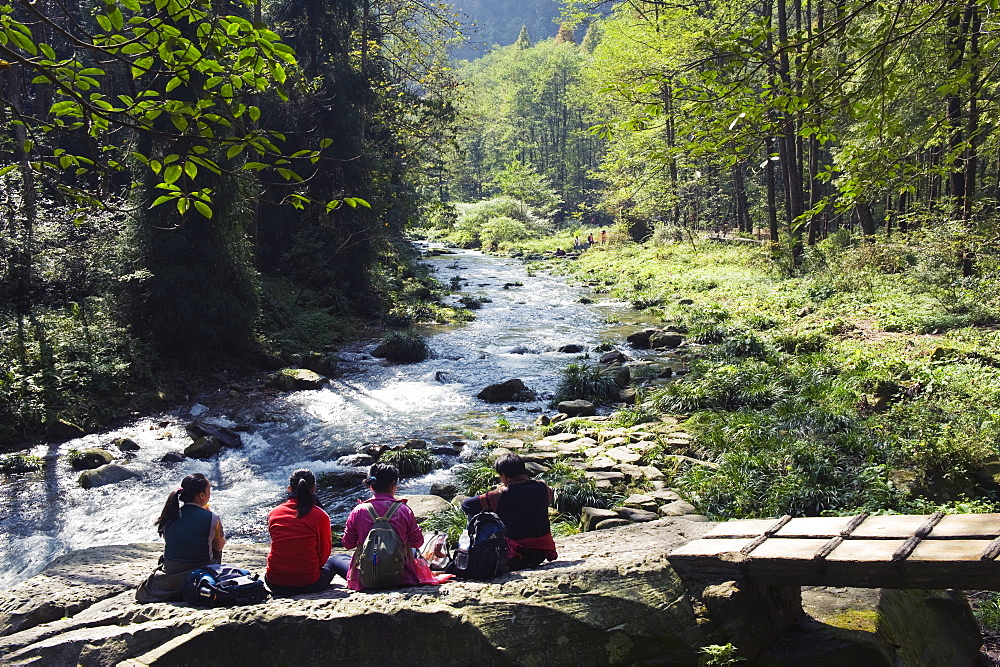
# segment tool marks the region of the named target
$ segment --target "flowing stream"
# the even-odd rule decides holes
[[[558,352],[558,347],[576,342],[590,349],[603,340],[620,343],[638,320],[636,313],[617,302],[579,303],[586,290],[544,273],[530,277],[521,263],[470,252],[428,258],[443,283],[458,275],[466,281],[460,295],[489,298],[468,324],[422,328],[434,357],[418,364],[394,365],[369,357],[376,341],[362,342],[340,351],[345,369],[326,388],[247,400],[233,415],[211,410],[194,400],[166,413],[147,416],[117,430],[94,434],[60,445],[39,446],[30,453],[46,457],[44,471],[12,476],[0,482],[0,591],[42,570],[51,560],[67,552],[92,546],[158,541],[153,523],[166,497],[185,475],[201,471],[213,481],[212,509],[221,515],[230,542],[267,541],[266,514],[281,501],[289,474],[298,467],[309,467],[316,473],[357,471],[337,463],[338,457],[355,452],[362,443],[399,444],[410,438],[466,442],[461,455],[442,458],[443,467],[401,484],[401,494],[426,493],[430,483],[449,479],[449,469],[474,454],[480,433],[495,431],[498,416],[527,429],[558,384],[559,370],[578,356]],[[118,455],[115,438],[132,438],[141,448],[131,459],[116,461],[139,473],[141,478],[86,490],[77,485],[78,474],[59,454],[98,446]],[[243,434],[244,448],[226,450],[209,460],[188,459],[171,465],[159,462],[166,452],[182,450],[190,441],[183,426],[196,419],[223,426],[252,422],[255,430]],[[537,402],[518,404],[513,411],[474,398],[486,385],[517,377],[542,396]],[[334,523],[341,523],[363,490],[359,486],[324,500]],[[607,323],[628,320],[633,326]]]

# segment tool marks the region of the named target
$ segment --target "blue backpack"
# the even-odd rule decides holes
[[[193,571],[189,574],[182,590],[184,601],[196,606],[213,607],[246,605],[260,603],[267,599],[268,593],[263,581],[259,580],[258,576],[247,570],[224,565],[210,565]]]
[[[461,578],[482,580],[491,579],[507,572],[507,546],[505,526],[497,514],[489,511],[482,511],[469,520],[467,531],[468,539],[468,547],[459,546],[452,562],[446,567],[445,572],[453,574]]]

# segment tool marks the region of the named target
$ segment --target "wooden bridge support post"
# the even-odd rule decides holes
[[[733,643],[744,657],[751,659],[782,636],[784,632],[805,619],[799,586],[756,584],[743,581],[729,581],[705,586],[699,591],[691,591],[693,597],[704,606],[708,620],[716,630],[712,634],[719,636],[721,641]]]

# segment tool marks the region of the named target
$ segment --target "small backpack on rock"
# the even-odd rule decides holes
[[[496,513],[484,510],[471,518],[467,527],[468,546],[464,547],[462,543],[466,541],[464,535],[453,560],[444,571],[462,578],[483,580],[495,578],[507,571],[507,546],[504,524]]]
[[[247,570],[224,565],[211,565],[192,571],[188,576],[182,591],[184,600],[192,605],[210,607],[250,605],[265,601],[269,595],[263,581],[259,580],[258,576]]]
[[[383,516],[379,516],[371,503],[364,503],[365,507],[373,519],[374,524],[362,544],[357,547],[353,561],[359,580],[366,589],[382,588],[398,586],[402,580],[406,561],[411,558],[412,551],[405,541],[400,537],[389,521],[403,503],[399,501],[393,501]]]

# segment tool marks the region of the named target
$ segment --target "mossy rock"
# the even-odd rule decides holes
[[[325,377],[313,371],[303,368],[285,368],[273,374],[268,377],[268,385],[278,388],[285,391],[318,389],[325,385],[329,380]]]
[[[118,483],[126,480],[141,477],[138,473],[119,465],[110,464],[99,467],[95,469],[83,471],[78,478],[78,482],[81,487],[85,489],[89,489],[110,484]]]
[[[430,356],[430,350],[423,338],[412,332],[405,331],[401,332],[394,332],[383,338],[379,345],[372,351],[372,356],[382,358],[398,363],[413,363],[422,361]]]
[[[64,419],[58,419],[46,425],[46,431],[49,438],[54,442],[64,442],[81,437],[87,433],[81,426]]]
[[[110,464],[115,458],[111,453],[99,448],[85,449],[87,450],[75,451],[71,450],[67,456],[68,461],[74,470],[92,470],[104,465]]]
[[[135,441],[129,438],[119,438],[114,440],[114,443],[120,451],[127,452],[132,452],[139,451],[141,448]]]
[[[199,438],[184,449],[184,455],[191,458],[206,459],[217,454],[222,448],[222,443],[215,437],[206,435]]]

